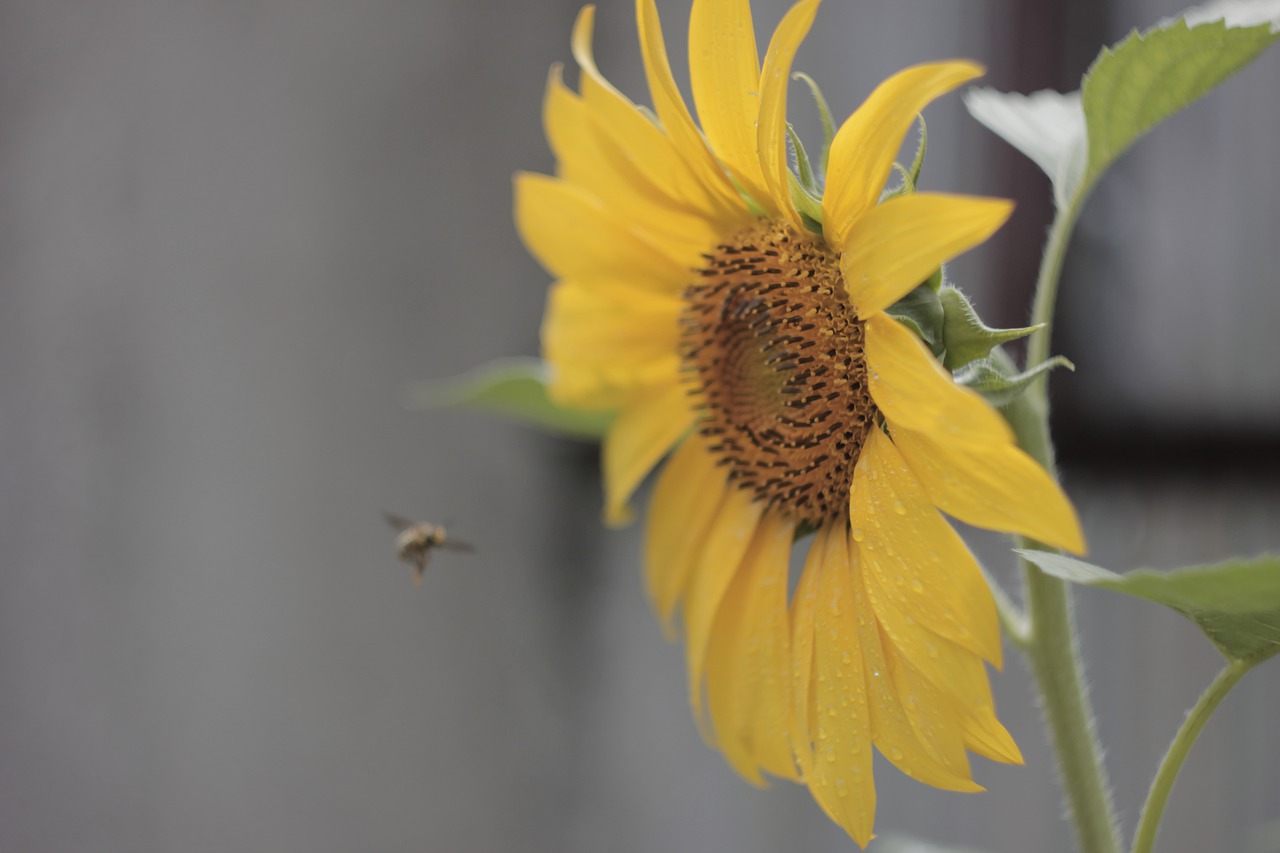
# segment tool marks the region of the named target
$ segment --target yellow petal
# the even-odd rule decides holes
[[[771,197],[767,192],[756,148],[756,124],[759,113],[760,70],[749,0],[694,0],[689,26],[689,55],[692,92],[702,128],[712,149],[747,193],[770,215],[776,214]]]
[[[515,203],[517,227],[525,244],[546,269],[558,278],[585,280],[607,278],[669,294],[678,294],[689,284],[692,275],[688,267],[663,250],[660,244],[644,239],[631,228],[628,221],[585,190],[558,179],[530,173],[519,173],[515,179]]]
[[[989,705],[974,709],[968,709],[963,725],[963,734],[966,748],[988,759],[999,762],[1013,764],[1024,764],[1024,759],[1012,736],[996,718],[994,706]]]
[[[787,91],[793,60],[816,15],[819,0],[802,0],[788,11],[775,32],[766,55],[760,79],[760,108],[757,134],[760,168],[775,206],[802,234],[805,228],[792,202],[788,180],[788,158],[786,118]]]
[[[755,532],[764,504],[754,501],[754,493],[725,484],[726,493],[700,547],[699,557],[690,577],[683,612],[686,640],[687,672],[691,703],[697,720],[702,723],[702,685],[708,640],[714,619],[729,583],[740,566]]]
[[[974,792],[984,790],[972,780],[967,761],[961,752],[960,760],[950,767],[942,760],[948,756],[925,746],[913,726],[893,681],[884,651],[878,619],[868,600],[865,583],[855,582],[856,608],[858,615],[859,636],[866,669],[868,696],[873,741],[880,752],[901,771],[923,783],[947,790]],[[856,572],[865,581],[866,572]],[[855,545],[851,553],[858,553]]]
[[[668,635],[673,635],[672,618],[674,609],[686,587],[688,579],[700,555],[712,521],[718,512],[726,491],[725,476],[699,435],[694,434],[687,438],[674,453],[661,473],[653,491],[645,533],[644,563],[647,590]]]
[[[965,776],[970,774],[967,756],[965,752],[964,727],[965,719],[956,702],[921,673],[890,640],[885,640],[883,645],[891,679],[911,726],[925,749],[941,763],[949,767],[961,767]]]
[[[563,281],[552,286],[541,332],[543,354],[552,367],[549,390],[552,399],[561,405],[594,410],[616,410],[624,407],[637,390],[661,385],[675,385],[681,380],[678,350],[680,301],[674,297],[661,296],[606,281],[583,283]]]
[[[636,0],[636,10],[643,61],[655,110],[666,133],[685,162],[708,193],[712,202],[725,218],[740,217],[743,224],[749,221],[746,205],[732,185],[727,175],[708,148],[705,140],[689,113],[670,70],[656,7],[654,0]]]
[[[859,316],[866,317],[892,305],[934,273],[943,262],[983,242],[1003,224],[1013,210],[1012,201],[926,193],[917,193],[891,199],[869,210],[854,222],[842,247],[841,270],[851,300]]]
[[[872,767],[871,726],[864,663],[858,633],[854,575],[846,536],[830,536],[816,590],[813,611],[813,659],[811,713],[812,760],[802,769],[807,786],[824,811],[864,848],[872,836],[876,798]]]
[[[1052,477],[1028,455],[1010,441],[970,442],[945,442],[908,429],[895,429],[894,441],[933,503],[949,514],[969,524],[988,529],[1021,533],[1047,545],[1078,553],[1084,553],[1085,545],[1078,518],[1072,504]]]
[[[753,783],[762,784],[759,769],[783,778],[798,779],[788,732],[788,720],[791,708],[790,629],[787,607],[788,566],[795,525],[780,513],[765,513],[744,561],[725,594],[715,618],[707,653],[707,700],[717,744],[737,771]]]
[[[725,220],[723,206],[702,184],[663,130],[606,80],[596,67],[591,46],[595,7],[585,6],[579,15],[573,31],[572,46],[574,56],[583,72],[580,83],[583,99],[592,112],[599,132],[607,134],[640,173],[649,176],[653,183],[687,204],[690,210],[717,224],[721,233],[731,233],[741,220],[742,212],[733,213]]]
[[[868,362],[870,391],[877,406],[894,427],[902,427],[929,435],[940,441],[960,440],[970,443],[990,443],[1013,440],[1012,433],[1004,419],[975,392],[958,385],[919,339],[904,326],[882,312],[866,318],[866,357]]]
[[[608,207],[632,223],[632,227],[649,234],[663,245],[674,259],[689,267],[702,266],[701,254],[721,236],[705,217],[685,205],[653,180],[653,176],[641,170],[628,153],[597,120],[583,99],[564,86],[561,67],[557,64],[551,70],[543,105],[543,121],[548,140],[557,159],[557,174],[563,179],[595,195]]]
[[[680,384],[658,386],[638,396],[614,421],[605,439],[602,450],[602,464],[606,496],[605,522],[615,526],[627,523],[632,515],[628,502],[635,489],[661,459],[690,428],[695,417],[686,389]]]
[[[880,591],[871,601],[883,622],[887,613],[880,604],[887,604],[915,623],[997,665],[1001,662],[1001,643],[994,601],[985,579],[965,544],[934,507],[889,438],[876,428],[870,431],[856,466],[850,496],[850,524],[871,589]]]
[[[991,702],[987,672],[981,660],[975,653],[934,633],[891,603],[891,598],[877,581],[873,580],[867,586],[884,637],[922,674],[945,694],[955,699],[961,707],[976,708]]]
[[[902,71],[882,83],[839,129],[830,148],[827,180],[823,200],[824,234],[828,243],[837,247],[846,246],[849,231],[860,217],[877,203],[906,133],[922,109],[932,100],[983,73],[983,68],[972,63],[958,61],[916,66]]]
[[[809,774],[813,760],[813,735],[816,730],[813,671],[814,659],[814,629],[819,588],[824,566],[839,559],[842,548],[847,553],[847,544],[841,544],[847,533],[839,525],[826,525],[818,530],[811,544],[792,602],[792,639],[793,709],[790,720],[791,738],[798,762],[804,774]]]

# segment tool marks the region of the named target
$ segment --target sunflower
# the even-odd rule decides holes
[[[680,611],[692,709],[710,739],[742,776],[761,785],[766,774],[806,784],[817,801],[861,846],[871,839],[875,804],[871,746],[907,775],[939,788],[976,792],[967,752],[1004,762],[1021,762],[1019,750],[996,716],[984,662],[1000,667],[1001,645],[993,598],[977,562],[943,515],[1077,552],[1084,546],[1074,510],[1051,476],[1019,449],[1002,415],[954,380],[914,332],[885,312],[947,260],[987,239],[1012,212],[1007,201],[927,193],[885,194],[886,183],[904,137],[927,103],[982,73],[973,63],[954,61],[910,67],[881,84],[838,130],[830,145],[824,186],[807,215],[797,210],[798,182],[790,170],[786,102],[793,58],[814,19],[819,0],[802,0],[784,16],[760,65],[748,0],[694,0],[689,31],[691,88],[700,123],[691,115],[670,70],[654,0],[636,0],[638,29],[653,111],[637,107],[599,74],[591,51],[593,8],[579,15],[571,41],[581,80],[574,93],[553,66],[545,96],[543,123],[557,162],[555,177],[522,173],[515,179],[516,221],[525,244],[554,277],[542,333],[554,400],[566,406],[618,412],[602,447],[607,522],[625,523],[632,492],[668,455],[652,493],[645,542],[646,583],[655,608],[669,630]],[[809,545],[795,592],[789,592],[789,559],[796,541]]]

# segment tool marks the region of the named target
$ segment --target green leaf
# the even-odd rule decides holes
[[[1280,556],[1264,556],[1251,559],[1233,559],[1217,564],[1166,571],[1138,570],[1121,575],[1088,563],[1049,552],[1021,550],[1020,554],[1047,573],[1072,582],[1116,591],[1162,604],[1179,612],[1197,624],[1227,659],[1255,663],[1280,652]]]
[[[1057,206],[1062,210],[1082,199],[1105,170],[1144,133],[1198,99],[1241,69],[1280,37],[1280,2],[1273,0],[1233,1],[1196,6],[1175,19],[1167,19],[1141,33],[1135,32],[1111,48],[1104,48],[1084,76],[1081,91],[1064,95],[1046,90],[1025,96],[982,88],[969,91],[964,103],[975,118],[1037,163],[1052,179]]]
[[[1087,158],[1085,119],[1079,91],[1067,94],[1044,90],[1028,95],[1000,92],[990,88],[974,88],[964,94],[964,103],[973,117],[1035,162],[1051,179],[1056,205],[1065,208],[1076,192],[1084,175]]]
[[[453,408],[472,408],[486,411],[557,434],[580,439],[597,440],[603,437],[614,417],[615,413],[569,409],[550,400],[547,389],[548,365],[536,358],[512,358],[494,361],[459,377],[443,381],[415,383],[406,388],[402,399],[406,408],[420,411]]]
[[[986,326],[981,320],[965,295],[955,287],[942,287],[938,295],[944,315],[942,329],[942,336],[946,354],[944,362],[949,370],[957,370],[974,361],[986,358],[994,347],[1026,336],[1042,327],[1038,326],[1013,329],[996,329]]]
[[[1135,32],[1111,49],[1105,48],[1083,78],[1082,93],[1088,136],[1088,164],[1084,183],[1091,184],[1125,150],[1152,127],[1194,102],[1254,59],[1278,38],[1271,21],[1255,26],[1229,26],[1222,16],[1227,15],[1219,3],[1187,11],[1182,18],[1164,22],[1142,33]],[[1188,18],[1196,25],[1188,26]]]
[[[973,361],[955,373],[955,382],[978,392],[994,407],[1004,407],[1026,391],[1037,378],[1055,368],[1062,367],[1074,371],[1074,365],[1063,356],[1055,356],[1026,371],[1016,372],[1007,366],[1012,362],[1007,358],[996,358],[994,355],[990,358]]]

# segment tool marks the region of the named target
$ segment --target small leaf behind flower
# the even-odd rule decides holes
[[[943,332],[944,312],[938,294],[930,283],[933,277],[929,281],[916,287],[896,303],[886,309],[886,313],[905,325],[926,343],[935,355],[941,355],[943,351]]]
[[[1166,571],[1138,570],[1121,575],[1085,562],[1049,552],[1019,549],[1019,554],[1049,574],[1072,582],[1116,591],[1162,604],[1179,612],[1196,623],[1228,660],[1256,663],[1280,652],[1280,556],[1264,556],[1251,559],[1234,559],[1216,564]]]
[[[1040,376],[1059,366],[1074,371],[1074,365],[1063,356],[1055,356],[1026,371],[1018,372],[1011,368],[1008,357],[1001,358],[993,357],[971,362],[955,373],[955,381],[959,384],[977,391],[994,407],[1004,407],[1024,392]]]
[[[973,117],[1035,162],[1051,178],[1055,202],[1059,209],[1065,208],[1076,192],[1084,175],[1088,155],[1085,116],[1079,91],[1065,94],[1045,89],[1028,95],[1001,92],[984,87],[971,89],[964,94],[964,103]]]
[[[994,347],[1026,336],[1038,330],[1040,326],[1012,329],[994,329],[984,324],[965,295],[954,287],[942,287],[938,295],[944,313],[942,336],[946,351],[945,363],[949,369],[956,370],[973,361],[986,358]]]
[[[486,411],[557,434],[580,439],[597,440],[603,437],[614,417],[614,413],[570,409],[552,402],[547,390],[548,365],[536,358],[499,359],[458,377],[441,381],[415,383],[406,388],[403,397],[404,407],[418,411],[451,408],[472,408]]]

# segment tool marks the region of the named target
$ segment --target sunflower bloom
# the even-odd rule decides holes
[[[642,112],[599,73],[591,53],[592,7],[580,14],[571,45],[582,74],[575,93],[553,67],[546,93],[543,123],[558,164],[555,177],[521,173],[516,179],[516,219],[525,244],[555,278],[542,331],[555,400],[567,406],[618,412],[603,448],[607,522],[625,523],[631,494],[665,457],[646,522],[645,572],[653,605],[669,629],[680,616],[693,712],[731,765],[754,784],[771,775],[804,783],[828,815],[864,847],[871,837],[875,805],[871,745],[903,773],[938,788],[976,792],[967,753],[1020,763],[1019,749],[995,715],[985,664],[1002,664],[995,602],[974,557],[941,513],[980,527],[1026,535],[1077,553],[1084,547],[1075,511],[1052,478],[1016,446],[1008,424],[980,396],[958,385],[917,336],[884,312],[952,257],[986,240],[1012,212],[1008,201],[919,192],[881,200],[897,150],[925,105],[982,73],[972,63],[955,61],[908,68],[886,81],[840,126],[830,148],[820,221],[796,211],[788,160],[786,102],[793,57],[813,22],[819,0],[802,0],[785,15],[760,62],[747,0],[695,0],[690,23],[690,68],[696,123],[672,76],[653,0],[637,0],[638,29],[654,113]],[[789,562],[795,540],[814,530],[796,589],[789,594]]]

